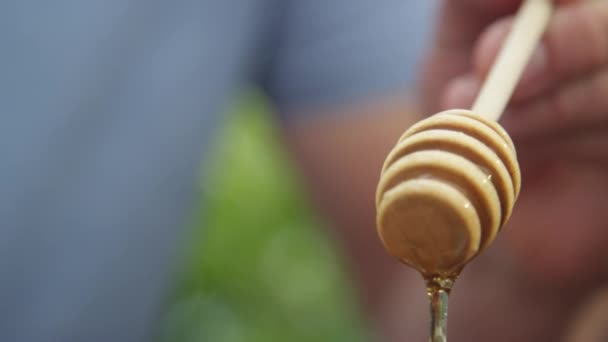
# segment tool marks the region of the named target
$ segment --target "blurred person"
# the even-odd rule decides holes
[[[1,79],[3,118],[0,128],[0,228],[1,292],[0,337],[1,341],[150,341],[176,263],[188,216],[194,200],[201,161],[222,118],[218,115],[238,89],[245,84],[258,84],[273,102],[288,147],[310,185],[310,193],[333,223],[360,289],[364,309],[386,325],[382,327],[389,336],[396,331],[426,334],[426,320],[420,330],[415,317],[426,319],[424,297],[420,291],[408,291],[415,278],[386,256],[374,232],[373,194],[381,162],[399,135],[413,122],[444,107],[460,107],[477,88],[504,33],[505,22],[520,2],[515,0],[444,0],[419,93],[423,101],[415,102],[410,72],[425,41],[425,28],[434,2],[285,0],[231,1],[23,1],[6,2],[0,5]],[[585,293],[605,280],[596,279],[604,238],[597,230],[605,211],[600,198],[604,184],[601,150],[582,147],[601,142],[601,118],[607,107],[602,97],[604,54],[605,3],[577,3],[561,8],[552,25],[542,65],[545,69],[521,87],[505,123],[518,143],[526,183],[507,240],[478,262],[455,292],[452,331],[462,333],[461,341],[518,336],[514,340],[548,340],[553,323],[563,325],[579,295],[570,295],[575,279],[580,279]],[[574,93],[578,106],[553,107],[554,99]],[[575,41],[584,48],[565,49],[574,40],[561,31],[577,33]],[[502,306],[480,304],[498,293]],[[522,276],[530,266],[538,278]],[[522,318],[512,325],[500,317]],[[540,286],[542,296],[528,298]],[[556,134],[567,126],[572,134]],[[543,171],[535,183],[528,178]],[[583,15],[584,25],[573,25]],[[413,309],[408,317],[399,310]]]

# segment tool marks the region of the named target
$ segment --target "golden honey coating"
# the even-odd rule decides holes
[[[435,115],[419,122],[406,131],[386,158],[376,193],[377,219],[378,232],[388,252],[403,262],[415,268],[426,276],[452,276],[458,273],[464,265],[490,245],[503,225],[508,221],[521,187],[521,178],[514,145],[506,132],[497,123],[466,110],[450,110]]]

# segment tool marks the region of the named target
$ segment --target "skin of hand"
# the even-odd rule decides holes
[[[608,278],[608,251],[605,247],[608,242],[608,202],[606,198],[608,185],[608,1],[573,1],[558,7],[540,46],[535,52],[502,122],[515,141],[522,169],[523,191],[504,237],[526,271],[542,281],[560,280],[563,284],[592,287],[604,284]],[[472,64],[444,88],[443,103],[445,107],[466,108],[470,106],[511,25],[512,17],[508,16],[498,20],[483,31],[473,48]]]
[[[387,254],[381,243],[375,228],[375,209],[374,198],[382,164],[386,155],[394,145],[405,128],[419,120],[418,110],[413,107],[414,100],[401,94],[390,94],[370,99],[363,99],[350,104],[315,111],[315,115],[303,115],[282,124],[283,137],[291,157],[306,185],[305,189],[322,216],[327,221],[336,245],[354,282],[363,314],[373,321],[385,297],[386,289],[396,275],[403,271],[403,267]]]
[[[484,340],[503,341],[558,341],[580,299],[570,295],[573,286],[593,287],[600,282],[596,276],[607,265],[598,263],[607,234],[599,234],[601,222],[608,221],[608,202],[599,199],[608,189],[608,178],[602,164],[602,150],[608,162],[608,143],[601,140],[602,132],[592,135],[571,111],[563,112],[556,122],[549,112],[531,110],[556,94],[581,84],[601,84],[601,67],[571,71],[570,76],[548,69],[541,73],[545,77],[559,77],[545,83],[543,91],[528,89],[524,81],[517,91],[516,98],[503,123],[515,139],[523,172],[523,191],[511,222],[491,248],[469,266],[457,284],[451,300],[450,341]],[[337,242],[359,286],[364,311],[378,323],[388,340],[424,340],[427,335],[428,314],[422,279],[415,273],[389,258],[379,242],[374,225],[373,198],[379,175],[379,169],[387,153],[404,130],[420,118],[415,113],[433,114],[443,109],[469,107],[508,28],[509,21],[522,1],[513,0],[443,0],[436,34],[427,57],[419,89],[421,108],[415,108],[400,95],[365,103],[355,103],[349,108],[337,108],[328,115],[313,115],[319,119],[285,123],[283,129],[286,143],[308,187],[311,197],[332,224]],[[606,23],[596,14],[573,14],[590,5],[577,1],[563,1],[545,39],[545,57],[552,67],[554,58],[575,58],[573,63],[589,63],[580,43],[604,39]],[[575,29],[586,37],[553,38],[563,44],[553,49],[550,36],[567,29],[579,15],[590,15],[589,22]],[[596,110],[584,110],[601,122],[602,96],[590,101],[585,93],[582,100],[584,106],[597,106]],[[533,88],[542,82],[532,76]],[[566,136],[560,132],[567,127],[570,133]],[[570,50],[564,44],[577,44]],[[595,6],[603,7],[601,0]]]
[[[608,80],[608,1],[560,1],[540,47],[534,54],[502,122],[515,141],[522,170],[522,192],[510,221],[492,247],[466,267],[451,296],[450,341],[488,340],[497,341],[556,341],[566,334],[584,301],[608,281],[608,231],[605,226],[608,221]],[[514,0],[444,0],[441,5],[435,37],[427,57],[421,80],[421,103],[426,116],[451,108],[470,108],[510,27],[514,15],[521,2]],[[386,297],[383,323],[390,340],[423,340],[427,333],[425,299],[416,292],[424,291],[411,274],[401,276]]]
[[[457,283],[450,300],[450,341],[556,341],[568,334],[574,319],[589,297],[608,280],[608,231],[605,226],[608,221],[608,90],[608,1],[559,1],[541,46],[535,53],[502,122],[515,141],[522,170],[522,192],[510,222],[490,249],[467,266]],[[521,0],[444,0],[441,4],[435,37],[427,56],[420,83],[421,105],[426,116],[451,108],[470,108],[510,26]],[[386,292],[382,321],[390,341],[426,339],[428,320],[422,282],[413,271],[399,277]]]

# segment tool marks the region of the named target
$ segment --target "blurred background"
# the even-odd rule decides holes
[[[252,91],[236,104],[227,117],[227,121],[211,159],[205,162],[210,169],[201,180],[201,203],[195,215],[184,271],[180,276],[178,287],[167,308],[161,333],[161,342],[183,342],[206,341],[220,342],[325,341],[369,341],[366,325],[355,306],[354,291],[341,264],[341,256],[326,234],[324,223],[319,220],[304,195],[296,174],[288,161],[280,143],[273,122],[263,98]]]

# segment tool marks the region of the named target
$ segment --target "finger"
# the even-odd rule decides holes
[[[437,45],[451,48],[458,47],[467,48],[466,45],[470,45],[474,43],[479,35],[490,23],[498,18],[514,13],[523,0],[444,0],[440,8],[438,20],[439,27],[437,33],[436,41]]]
[[[521,105],[510,109],[508,114],[504,116],[503,124],[513,135],[531,135],[560,130],[575,130],[586,127],[596,127],[601,124],[608,125],[608,67],[599,71],[564,85],[546,96],[527,104]]]
[[[512,12],[517,9],[522,2],[522,0],[455,0],[448,0],[444,2],[455,4],[454,5],[466,8],[467,9],[472,12],[483,12],[489,15],[496,15],[496,13],[501,13]]]
[[[486,31],[480,40],[478,47],[475,51],[473,59],[476,73],[480,79],[484,79],[492,66],[498,52],[502,47],[504,41],[511,30],[513,22],[513,17],[501,19]],[[545,85],[537,80],[542,78],[545,72],[545,68],[548,63],[546,49],[541,45],[535,49],[522,76],[517,85],[512,101],[516,101],[530,97],[541,92]]]
[[[498,13],[503,13],[512,12],[518,8],[523,1],[521,0],[447,0],[443,2],[445,2],[454,4],[458,6],[466,8],[470,11],[477,12],[482,12],[494,16]],[[583,0],[554,0],[555,3],[560,4],[572,3],[575,2]]]
[[[424,95],[421,99],[424,107],[432,113],[442,108],[437,108],[437,94],[442,94],[446,88],[446,80],[451,80],[467,72],[471,69],[472,52],[479,37],[486,27],[499,18],[515,13],[522,0],[444,0],[441,4],[439,15],[437,19],[438,25],[430,52],[423,65],[421,89]],[[579,0],[560,0],[557,2],[573,2]],[[493,50],[497,50],[500,42],[494,38],[497,43]]]
[[[479,91],[480,85],[478,78],[473,74],[467,74],[467,75],[459,77],[451,81],[445,89],[441,103],[442,110],[458,108],[463,109],[471,108],[472,105]]]
[[[443,0],[441,4],[436,21],[438,25],[433,38],[431,48],[423,63],[421,88],[424,95],[422,101],[425,108],[431,112],[438,110],[437,106],[438,102],[436,96],[442,93],[446,85],[446,81],[454,78],[468,71],[471,67],[471,58],[474,45],[478,37],[488,25],[499,17],[514,13],[521,0]]]
[[[604,1],[585,2],[566,6],[558,9],[550,23],[542,43],[537,50],[523,75],[514,97],[514,101],[521,101],[546,91],[561,81],[570,79],[591,71],[601,66],[608,64],[608,3]],[[474,61],[476,71],[482,79],[487,74],[512,24],[512,19],[504,19],[491,26],[482,36],[476,49]]]

